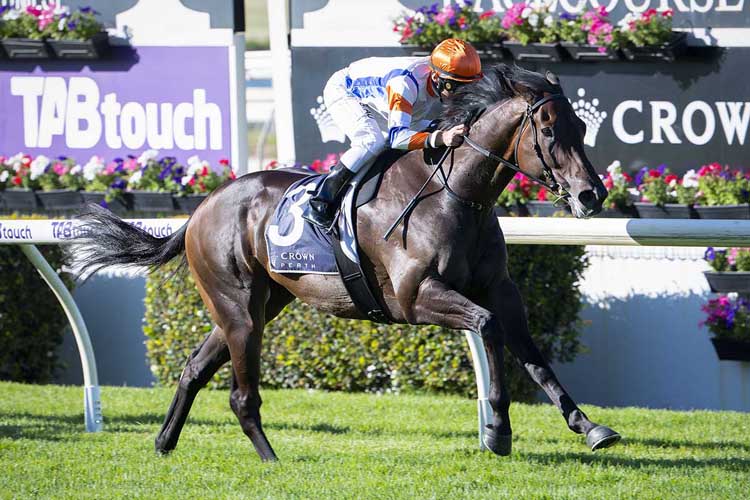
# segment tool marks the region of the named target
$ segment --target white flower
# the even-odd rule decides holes
[[[532,11],[532,9],[528,7],[527,7],[523,9],[521,13],[521,18],[525,19],[529,17],[531,15]]]
[[[158,151],[151,149],[145,151],[141,154],[137,160],[137,162],[140,166],[144,166],[151,160],[155,159],[158,155]]]
[[[694,169],[691,169],[685,173],[683,177],[683,186],[686,188],[698,188],[698,176]]]
[[[199,163],[201,162],[200,158],[196,155],[192,155],[194,156],[189,157],[186,162],[189,165],[191,165],[195,163]]]
[[[550,27],[554,24],[554,20],[553,16],[549,15],[546,15],[544,19],[544,24],[546,27]]]
[[[104,163],[102,158],[98,156],[92,156],[90,160],[83,166],[83,176],[85,180],[89,181],[93,181],[98,173],[100,173],[104,168]]]
[[[6,182],[10,174],[9,173],[7,170],[2,170],[4,171],[0,172],[0,182],[4,183],[5,182]]]
[[[70,11],[69,7],[60,5],[61,6],[57,6],[54,10],[54,15],[64,15],[62,14],[69,15]]]
[[[181,184],[184,186],[188,185],[188,184],[192,178],[192,176],[188,175],[184,175],[181,180]]]
[[[621,168],[621,163],[619,160],[615,160],[606,169],[608,173],[613,174]]]
[[[529,16],[528,20],[529,24],[533,27],[537,27],[539,23],[539,18],[538,14],[534,13]]]
[[[20,17],[21,13],[19,10],[11,9],[3,15],[3,20],[8,21],[16,20]]]
[[[61,18],[58,23],[58,31],[64,31],[65,28],[67,23],[67,18]]]
[[[672,179],[669,183],[669,187],[674,188],[676,187],[678,183],[676,179]],[[676,196],[676,192],[675,190],[675,194]]]
[[[79,175],[83,172],[83,168],[80,164],[76,164],[76,165],[72,167],[69,173],[72,175]]]
[[[142,171],[141,170],[137,170],[131,175],[129,179],[128,184],[133,185],[137,185],[141,179],[142,175]]]
[[[43,175],[46,169],[50,164],[49,158],[43,155],[39,155],[38,157],[31,162],[30,169],[30,179],[34,180],[40,176]]]
[[[636,198],[640,198],[640,193],[637,188],[629,188],[628,191],[628,193],[632,196]]]
[[[424,13],[420,12],[417,12],[413,17],[414,22],[419,23],[420,23],[424,22],[425,18]]]

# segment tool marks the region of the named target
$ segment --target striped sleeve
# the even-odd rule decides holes
[[[407,73],[390,79],[386,88],[388,97],[389,113],[388,122],[390,147],[394,149],[420,149],[425,148],[429,133],[410,130],[412,119],[412,109],[418,95],[418,88],[415,80],[412,75]]]

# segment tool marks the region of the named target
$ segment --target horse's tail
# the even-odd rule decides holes
[[[86,212],[79,217],[83,224],[83,230],[68,253],[69,259],[74,261],[73,267],[79,276],[92,274],[101,269],[112,266],[146,267],[152,270],[165,264],[180,255],[184,255],[180,268],[184,264],[185,238],[187,223],[170,236],[159,238],[123,220],[104,208],[91,204]]]

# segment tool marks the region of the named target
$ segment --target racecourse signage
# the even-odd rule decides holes
[[[96,234],[90,234],[80,221],[72,220],[1,220],[0,225],[0,244],[30,243],[39,244],[45,244],[62,243],[78,237],[87,236],[95,238]],[[140,229],[157,238],[163,238],[171,235],[187,222],[187,218],[183,219],[125,219],[128,223]]]
[[[11,154],[21,151],[31,154],[65,154],[82,161],[94,154],[110,158],[149,149],[155,149],[183,160],[195,154],[212,162],[228,157],[231,151],[230,116],[230,86],[225,78],[203,78],[202,75],[228,74],[228,47],[141,47],[127,71],[111,71],[109,61],[92,62],[79,71],[60,71],[59,63],[38,66],[28,73],[19,71],[18,63],[5,62],[0,65],[0,128],[0,152]],[[131,49],[118,48],[119,53],[127,55]],[[117,63],[124,64],[125,57]]]

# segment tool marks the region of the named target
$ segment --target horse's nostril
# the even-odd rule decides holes
[[[578,198],[581,204],[587,208],[592,209],[596,205],[597,197],[596,193],[592,190],[586,190],[579,193]]]

